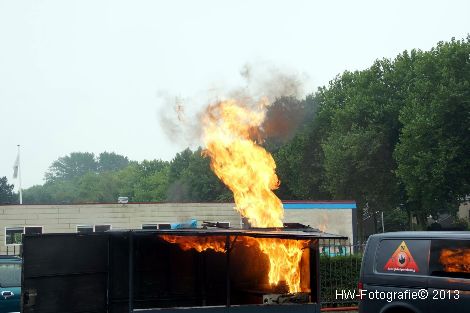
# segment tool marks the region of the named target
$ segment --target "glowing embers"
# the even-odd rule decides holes
[[[470,273],[470,248],[459,248],[451,249],[443,248],[440,254],[439,261],[443,267],[444,272],[465,273]]]
[[[289,293],[295,293],[310,290],[309,281],[305,283],[309,274],[304,274],[304,283],[302,283],[302,263],[304,263],[304,272],[309,273],[308,268],[309,261],[307,256],[310,240],[281,239],[277,238],[259,238],[244,236],[231,236],[229,244],[233,250],[232,259],[240,261],[238,267],[240,272],[246,272],[248,276],[261,273],[266,276],[262,279],[272,287],[285,285]],[[189,236],[161,235],[160,237],[166,241],[178,245],[182,250],[187,251],[193,249],[199,252],[210,251],[210,250],[221,253],[226,253],[227,236]]]

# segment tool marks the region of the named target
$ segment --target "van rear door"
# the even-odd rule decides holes
[[[430,240],[422,239],[400,239],[393,238],[372,241],[376,249],[370,249],[366,255],[363,264],[362,282],[365,295],[362,299],[361,304],[361,308],[362,312],[379,312],[385,308],[400,305],[403,307],[412,307],[421,312],[428,312],[429,302],[425,299],[414,298],[410,295],[419,293],[423,294],[423,290],[427,291],[428,259]]]

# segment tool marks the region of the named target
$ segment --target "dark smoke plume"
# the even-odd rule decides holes
[[[239,72],[244,81],[244,86],[226,91],[220,90],[218,96],[215,89],[210,89],[211,94],[206,97],[211,99],[201,100],[209,105],[215,102],[222,101],[229,98],[234,99],[246,105],[256,107],[261,99],[266,97],[269,103],[267,109],[266,120],[258,133],[265,138],[276,138],[283,142],[291,138],[305,115],[303,102],[298,99],[304,96],[304,83],[306,78],[291,71],[283,70],[264,63],[257,64],[245,64]],[[201,145],[201,136],[202,132],[200,120],[207,107],[201,107],[201,103],[193,103],[194,101],[186,101],[179,97],[171,96],[167,94],[161,94],[160,97],[163,101],[163,106],[159,113],[160,123],[167,136],[174,142],[186,147],[196,147]],[[200,111],[191,114],[187,111],[189,107],[199,107]]]

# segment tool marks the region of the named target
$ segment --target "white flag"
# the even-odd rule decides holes
[[[19,160],[19,154],[18,154],[13,167],[14,170],[13,177],[15,180],[18,176]]]

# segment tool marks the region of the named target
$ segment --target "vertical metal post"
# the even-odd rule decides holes
[[[202,306],[206,306],[207,304],[207,297],[206,284],[207,282],[206,277],[207,265],[206,258],[206,254],[204,253],[199,253],[200,257],[201,259],[202,257],[202,266],[200,266],[201,270],[201,284],[202,298],[203,298],[202,302]]]
[[[225,249],[226,249],[226,296],[227,296],[226,303],[226,307],[230,307],[230,292],[231,294],[230,285],[230,241],[230,237],[228,234],[226,237]]]
[[[129,295],[128,293],[129,301],[128,312],[131,313],[133,312],[133,276],[134,272],[133,265],[133,231],[129,231],[129,243],[128,268],[129,272],[128,274],[129,280],[128,278],[129,284],[128,289]]]
[[[385,232],[384,227],[384,213],[382,210],[381,214],[382,226],[382,232],[384,233]]]
[[[110,272],[111,268],[110,263],[111,259],[110,257],[111,241],[111,237],[112,236],[108,235],[107,242],[107,269],[106,288],[106,312],[110,312],[110,300],[111,280],[111,276]]]
[[[317,304],[318,312],[320,312],[320,305],[321,307],[320,298],[320,247],[318,239],[313,239],[310,248],[310,283],[312,302]]]

